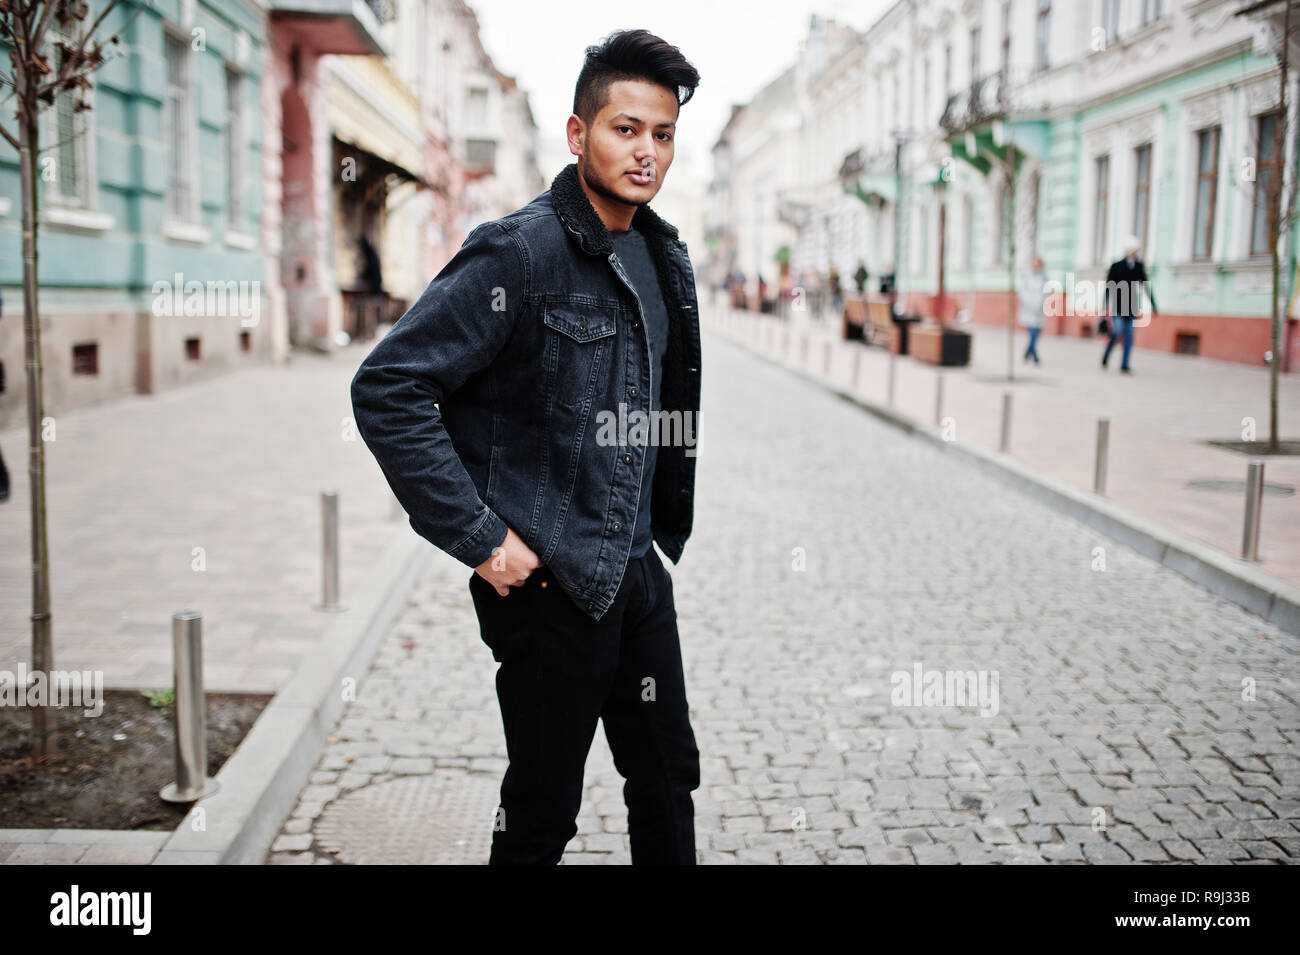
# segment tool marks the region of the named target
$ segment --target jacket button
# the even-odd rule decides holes
[[[625,453],[622,458],[623,462],[627,464],[630,464],[632,460],[632,456],[628,453]]]
[[[610,526],[614,532],[618,532],[621,528],[621,523],[615,522]]]
[[[631,387],[629,390],[629,395],[633,397],[637,396],[638,392],[637,388]]]

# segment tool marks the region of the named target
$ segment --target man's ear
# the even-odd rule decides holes
[[[571,114],[566,123],[566,136],[571,154],[577,156],[581,156],[584,150],[586,134],[585,123],[575,114]]]

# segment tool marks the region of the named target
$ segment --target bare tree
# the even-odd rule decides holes
[[[1269,450],[1276,453],[1279,449],[1279,387],[1282,362],[1281,333],[1284,311],[1280,298],[1282,261],[1279,249],[1281,240],[1294,224],[1296,212],[1296,176],[1287,176],[1286,146],[1287,132],[1290,125],[1287,93],[1290,84],[1289,67],[1289,49],[1291,36],[1300,26],[1292,26],[1296,0],[1286,0],[1278,54],[1279,76],[1279,93],[1269,152],[1265,152],[1265,143],[1256,141],[1256,170],[1259,175],[1259,158],[1268,154],[1271,161],[1265,172],[1267,179],[1267,192],[1263,198],[1267,205],[1267,230],[1272,269],[1269,424]],[[1256,189],[1256,203],[1261,198]],[[1256,135],[1257,141],[1262,132],[1261,128]]]
[[[94,18],[86,0],[0,0],[0,44],[8,49],[9,71],[0,70],[0,91],[13,101],[16,130],[8,127],[0,117],[0,135],[18,151],[21,181],[24,336],[27,385],[29,450],[28,468],[31,490],[32,612],[32,672],[47,672],[53,669],[52,623],[46,514],[45,465],[42,431],[44,416],[38,292],[38,159],[40,151],[40,113],[62,96],[72,96],[74,112],[90,109],[85,93],[92,86],[89,76],[106,62],[110,50],[119,45],[119,35],[146,3],[138,3],[130,18],[103,44],[96,38],[107,17],[123,0],[105,0]],[[32,707],[34,755],[39,759],[55,752],[45,705]]]

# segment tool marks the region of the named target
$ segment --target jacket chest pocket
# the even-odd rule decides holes
[[[548,396],[556,403],[570,409],[580,409],[586,401],[606,398],[605,384],[615,359],[615,347],[619,308],[609,306],[565,305],[550,308],[544,314],[547,381]]]

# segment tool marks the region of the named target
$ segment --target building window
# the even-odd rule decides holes
[[[468,166],[494,168],[495,162],[495,153],[496,141],[489,139],[466,139],[465,144],[465,160]]]
[[[466,125],[472,129],[480,129],[487,124],[488,89],[480,87],[472,87],[467,91],[466,108]]]
[[[244,120],[242,76],[237,70],[227,67],[226,72],[227,114],[227,211],[228,225],[231,231],[238,233],[244,230],[244,201],[245,185],[244,181],[245,157],[247,146]]]
[[[193,75],[189,44],[186,39],[167,33],[165,39],[166,73],[166,98],[164,112],[164,155],[168,157],[166,205],[166,214],[172,221],[197,224],[198,214],[195,136],[197,127],[194,106]]]
[[[1132,231],[1139,241],[1144,251],[1147,245],[1150,197],[1152,144],[1144,144],[1137,147],[1134,152],[1135,165],[1134,174],[1134,205]]]
[[[969,65],[971,86],[975,87],[980,78],[980,58],[981,30],[978,26],[970,31]]]
[[[1109,154],[1100,156],[1095,159],[1095,184],[1093,262],[1101,265],[1105,261],[1106,249],[1109,180]]]
[[[1197,260],[1208,260],[1212,254],[1214,230],[1214,215],[1217,196],[1217,177],[1220,127],[1214,126],[1197,132],[1197,169],[1192,259]]]
[[[1051,5],[1050,0],[1038,0],[1035,39],[1035,72],[1041,72],[1047,70],[1049,66],[1050,19]]]
[[[72,357],[72,371],[74,375],[98,375],[98,355],[97,342],[73,344]]]
[[[1254,192],[1250,255],[1270,255],[1270,243],[1271,189],[1280,168],[1280,155],[1277,149],[1276,137],[1279,131],[1278,113],[1271,112],[1256,117],[1257,159]]]
[[[1102,26],[1107,44],[1114,42],[1119,34],[1120,6],[1120,0],[1102,0]]]
[[[1141,24],[1145,25],[1161,18],[1164,14],[1164,4],[1163,0],[1141,0]]]
[[[70,207],[89,208],[93,206],[94,171],[93,167],[93,110],[76,111],[76,101],[81,98],[90,103],[90,90],[61,90],[55,97],[53,108],[46,111],[43,135],[50,151],[38,161],[39,175],[48,176],[45,196],[51,204]],[[67,55],[58,47],[53,45],[51,57],[55,70],[61,69]],[[52,32],[51,43],[73,43],[72,38]]]

